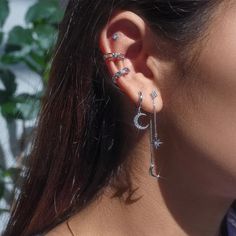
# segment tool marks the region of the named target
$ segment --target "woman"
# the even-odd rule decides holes
[[[236,1],[228,0],[163,1],[159,0],[80,0],[70,0],[64,18],[60,26],[60,34],[52,66],[50,79],[43,103],[36,134],[29,160],[29,168],[24,172],[25,180],[5,232],[6,236],[44,234],[49,236],[60,235],[79,235],[152,236],[156,235],[177,236],[199,236],[236,235],[234,216],[234,201],[236,194],[236,144],[236,108]]]

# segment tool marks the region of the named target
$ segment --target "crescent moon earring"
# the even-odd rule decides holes
[[[143,97],[143,95],[141,91],[139,91],[139,101],[138,112],[137,114],[134,118],[134,123],[136,128],[140,130],[144,130],[148,128],[149,126],[149,124],[145,126],[143,126],[140,124],[139,123],[139,118],[143,116],[147,116],[147,114],[141,112]]]

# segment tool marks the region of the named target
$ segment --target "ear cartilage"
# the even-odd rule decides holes
[[[117,41],[119,38],[119,34],[118,33],[114,33],[112,36],[113,41]]]
[[[112,78],[113,83],[116,84],[116,80],[121,77],[128,74],[130,71],[130,69],[126,67],[120,70],[116,73],[115,74]]]

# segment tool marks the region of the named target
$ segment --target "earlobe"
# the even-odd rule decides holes
[[[152,113],[152,101],[150,95],[153,90],[157,90],[152,73],[147,65],[146,61],[150,52],[147,50],[151,47],[147,44],[151,42],[150,37],[148,27],[141,17],[130,11],[124,11],[115,14],[110,20],[102,31],[100,37],[100,48],[102,53],[103,53],[110,76],[114,83],[137,105],[139,99],[138,95],[141,90],[144,95],[143,109],[148,112]]]

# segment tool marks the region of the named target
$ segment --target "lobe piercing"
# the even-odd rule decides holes
[[[159,138],[158,138],[156,120],[156,109],[155,100],[157,96],[158,96],[156,91],[154,89],[150,95],[153,101],[153,115],[151,120],[150,118],[150,150],[151,156],[149,172],[150,175],[158,179],[161,178],[165,178],[161,176],[159,172],[159,174],[154,173],[156,172],[156,168],[154,162],[154,149],[158,149],[163,142],[161,142]],[[154,122],[154,126],[153,124]]]
[[[163,142],[162,143],[158,137],[157,131],[156,116],[156,111],[155,98],[158,96],[156,91],[154,90],[150,95],[153,101],[153,118],[154,128],[153,126],[154,130],[154,137],[152,141],[152,143],[155,149],[158,149]]]
[[[139,103],[138,112],[136,116],[134,118],[134,123],[137,129],[144,130],[148,128],[149,126],[149,124],[145,126],[140,125],[139,122],[139,118],[142,116],[147,116],[147,114],[141,112],[143,98],[143,94],[140,90],[139,92]]]

